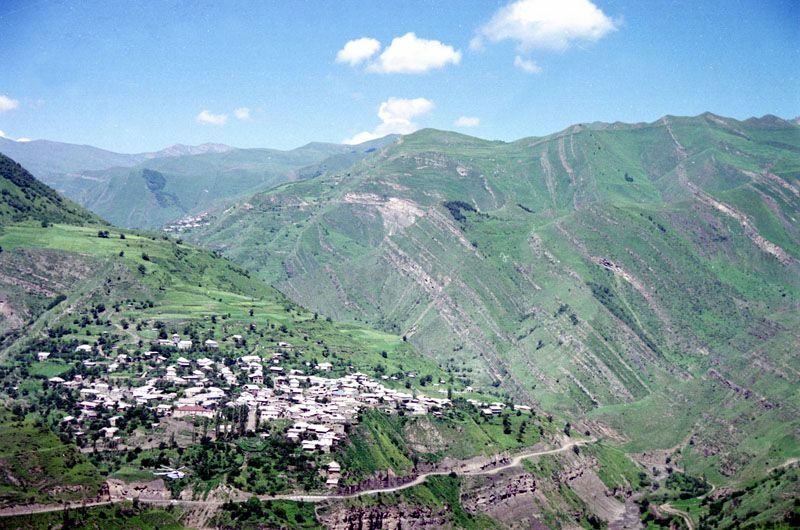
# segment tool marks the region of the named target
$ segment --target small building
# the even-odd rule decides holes
[[[188,417],[196,417],[213,418],[215,413],[211,410],[200,406],[192,405],[177,407],[173,413],[173,417],[177,418]]]
[[[47,360],[51,354],[49,353],[51,352],[38,352],[37,355],[38,361],[43,362]]]

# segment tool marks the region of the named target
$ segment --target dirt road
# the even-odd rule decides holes
[[[356,498],[363,496],[395,492],[414,487],[425,482],[428,477],[448,475],[454,473],[459,476],[480,476],[493,475],[508,469],[519,466],[523,460],[534,457],[560,453],[569,450],[574,447],[594,443],[596,439],[592,438],[586,440],[570,441],[557,448],[553,449],[523,452],[515,456],[507,463],[490,469],[470,468],[454,468],[445,470],[428,472],[419,475],[409,482],[399,485],[360,491],[350,494],[329,494],[325,495],[299,494],[267,495],[257,496],[261,501],[280,500],[285,500],[311,502],[322,502],[331,500]],[[128,498],[115,498],[105,501],[96,501],[83,503],[77,502],[71,504],[22,506],[0,509],[0,517],[53,512],[76,508],[106,505],[132,500]],[[139,502],[146,504],[159,506],[178,505],[190,507],[197,506],[221,506],[224,501],[184,500],[173,500],[138,498]]]

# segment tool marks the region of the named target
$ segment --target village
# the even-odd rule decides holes
[[[117,354],[112,358],[104,358],[92,345],[78,345],[74,353],[85,358],[80,364],[102,375],[93,377],[75,376],[69,380],[54,376],[48,379],[49,386],[78,393],[77,413],[61,418],[63,428],[78,439],[85,438],[91,428],[100,431],[94,442],[110,448],[125,445],[125,440],[117,424],[126,410],[142,406],[159,419],[173,418],[194,423],[220,424],[222,410],[233,407],[246,412],[241,424],[245,432],[268,436],[265,427],[269,422],[282,420],[289,426],[282,432],[288,441],[298,444],[307,453],[328,453],[345,438],[346,426],[357,422],[359,412],[365,408],[375,408],[386,412],[413,415],[439,415],[452,403],[447,397],[433,397],[394,389],[359,372],[331,378],[333,365],[329,362],[305,363],[305,370],[286,367],[284,351],[291,350],[291,344],[278,342],[279,350],[264,356],[249,354],[233,359],[219,353],[220,343],[207,339],[201,347],[175,333],[171,338],[152,341],[155,349],[135,354]],[[113,376],[135,361],[147,367],[137,386],[132,386],[125,378]],[[339,464],[332,462],[328,464],[328,487],[338,485]],[[484,405],[484,414],[499,414],[505,405],[498,403],[490,405],[473,402],[477,406]],[[48,361],[49,352],[39,352],[39,362]],[[233,344],[242,340],[240,335],[233,335],[227,340]],[[383,375],[384,383],[398,378]],[[233,428],[223,420],[222,430]],[[447,394],[447,390],[439,389],[438,393]],[[97,429],[99,418],[104,425]],[[157,427],[157,421],[148,427]]]

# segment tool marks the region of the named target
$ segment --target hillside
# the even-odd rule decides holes
[[[303,520],[326,526],[378,519],[478,528],[511,526],[519,521],[595,525],[632,516],[665,525],[681,518],[648,506],[671,502],[695,515],[734,525],[753,516],[735,506],[742,497],[751,511],[765,507],[764,491],[792,492],[791,472],[764,483],[763,472],[797,455],[793,364],[797,291],[793,266],[752,233],[762,225],[725,222],[726,212],[690,200],[574,205],[537,213],[531,197],[503,189],[519,177],[487,179],[465,189],[471,171],[459,160],[451,173],[442,169],[457,151],[472,152],[471,164],[516,164],[496,151],[526,152],[530,146],[489,142],[436,131],[422,131],[371,155],[345,172],[332,170],[248,200],[253,208],[234,208],[216,222],[248,214],[280,224],[269,245],[300,233],[293,256],[305,267],[329,253],[325,262],[330,280],[308,310],[220,256],[174,239],[110,227],[55,194],[10,160],[7,187],[36,206],[22,219],[7,218],[0,234],[0,320],[3,392],[9,411],[0,419],[6,452],[0,456],[2,506],[68,501],[117,502],[129,487],[148,488],[149,495],[194,497],[210,488],[224,499],[261,495],[261,508],[235,504],[217,513],[211,503],[202,515],[180,514],[186,526],[229,524],[230,516],[265,521]],[[231,368],[239,385],[251,379],[240,359],[253,354],[318,378],[323,358],[332,365],[325,378],[345,377],[357,372],[403,392],[455,398],[450,408],[422,415],[363,410],[330,456],[311,454],[286,440],[288,421],[251,421],[252,400],[218,369]],[[389,484],[453,461],[491,466],[498,452],[557,447],[571,439],[587,443],[584,433],[598,433],[609,442],[556,453],[492,475],[434,476],[419,485],[372,499],[323,500],[319,510],[271,497],[289,491],[321,492],[325,482],[318,470],[333,459],[342,464],[342,488]],[[323,317],[334,314],[372,320],[354,311],[402,288],[409,308],[431,293],[430,308],[409,328],[374,319],[385,331]],[[203,388],[232,392],[209,421],[193,421],[156,413],[159,402],[176,408],[196,393],[188,378],[204,378]],[[709,241],[678,237],[698,212],[718,223],[721,249],[711,268],[696,247]],[[279,286],[302,286],[303,269],[272,264],[275,255],[258,258],[275,270],[292,272]],[[315,312],[317,302],[364,292],[357,305]],[[155,474],[160,466],[186,466],[191,476],[167,484]],[[475,199],[493,194],[527,206],[491,209]],[[784,502],[770,505],[766,521],[790,520],[792,507]],[[709,503],[699,496],[709,489],[702,476],[729,488]],[[503,403],[502,413],[488,416],[466,399]],[[139,403],[131,392],[141,386],[168,400]],[[659,251],[665,270],[629,257]],[[669,302],[678,290],[701,289],[702,297]],[[369,243],[389,254],[361,263]],[[259,387],[266,397],[281,380],[276,375]],[[503,312],[503,302],[526,311],[524,319]],[[142,516],[135,508],[112,516],[123,521]],[[239,238],[265,226],[247,227],[238,217]],[[172,335],[190,339],[189,349],[177,350]],[[510,408],[521,401],[535,403],[533,413]],[[703,315],[701,325],[688,322],[680,311]],[[770,368],[769,379],[748,377],[757,368]],[[203,359],[217,363],[208,376],[201,367]],[[735,487],[753,483],[759,490],[753,494]],[[736,276],[726,261],[741,259]],[[725,196],[727,208],[744,208]],[[109,517],[84,511],[79,517]],[[574,389],[592,393],[593,403]],[[438,346],[452,344],[442,357]],[[669,317],[670,330],[658,325]],[[322,246],[305,250],[310,240]]]
[[[101,221],[98,217],[62,197],[52,189],[38,181],[26,170],[12,159],[0,154],[0,228],[7,223],[33,219],[47,223],[97,224]]]
[[[57,520],[128,527],[186,520],[185,526],[204,526],[211,516],[223,528],[229,512],[278,525],[298,509],[312,523],[316,512],[294,501],[266,502],[258,511],[243,503],[218,512],[224,498],[240,502],[252,495],[266,496],[295,491],[325,493],[323,468],[334,458],[343,463],[342,479],[347,488],[365,488],[386,476],[413,477],[419,465],[432,469],[449,459],[464,459],[475,467],[505,450],[564,447],[563,420],[501,405],[502,413],[488,417],[466,399],[499,399],[489,393],[479,394],[423,356],[401,337],[350,323],[339,323],[304,309],[222,257],[171,238],[123,230],[102,224],[85,226],[62,211],[63,223],[41,224],[56,212],[36,210],[24,220],[4,223],[0,236],[0,392],[6,408],[0,415],[0,470],[0,517],[24,513],[36,502],[45,512],[0,521],[25,528],[49,527],[63,503],[90,504]],[[423,414],[365,400],[364,409],[347,421],[331,453],[311,453],[286,437],[292,420],[262,418],[253,391],[265,400],[339,378],[351,386],[357,381],[368,383],[370,392],[407,392],[404,403],[459,396],[451,411]],[[473,488],[468,482],[433,480],[392,498],[391,506],[372,506],[368,499],[358,509],[346,501],[324,500],[329,518],[375,517],[385,510],[429,511],[438,521],[498,526],[477,503],[469,514],[458,503],[459,492]],[[204,503],[205,492],[214,492],[198,515],[188,503],[185,511],[163,512],[125,504],[131,490],[144,497]],[[199,402],[214,411],[214,418],[183,418],[174,412],[205,389],[211,397]],[[583,518],[594,516],[591,502],[571,497],[563,502]],[[575,453],[564,462],[578,463],[594,478],[596,463]],[[165,465],[187,470],[187,476],[171,482],[163,477]],[[273,368],[257,377],[252,356]],[[538,508],[543,513],[568,523],[572,516]],[[498,482],[512,488],[518,469]],[[321,405],[340,398],[336,393],[319,400]],[[590,441],[573,434],[582,445]]]
[[[669,456],[720,482],[751,476],[800,453],[798,438],[797,354],[800,295],[800,232],[796,219],[800,209],[800,127],[772,116],[740,122],[708,113],[697,117],[665,117],[651,124],[581,124],[550,136],[503,144],[436,130],[422,130],[343,171],[332,171],[311,180],[284,185],[245,200],[190,236],[226,254],[303,305],[338,319],[353,319],[402,335],[442,366],[542,407],[587,419],[624,440],[627,449],[645,459]]]
[[[176,145],[157,152],[125,155],[100,150],[93,147],[42,141],[20,143],[1,139],[0,152],[6,152],[27,167],[26,160],[35,168],[33,174],[71,199],[117,225],[134,228],[159,228],[170,222],[214,208],[222,207],[232,198],[242,197],[284,182],[317,176],[324,171],[344,169],[395,138],[391,136],[356,146],[313,143],[288,151],[269,149],[238,149],[219,144],[205,144],[198,146]]]

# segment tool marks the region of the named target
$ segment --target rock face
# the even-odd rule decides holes
[[[465,485],[462,495],[462,504],[466,510],[472,513],[483,513],[501,522],[511,528],[536,528],[540,526],[537,498],[542,497],[538,489],[537,479],[531,474],[517,469],[491,476],[472,479]]]
[[[336,530],[378,530],[423,529],[452,528],[445,511],[441,509],[435,510],[431,508],[419,506],[395,505],[397,506],[334,506],[328,511],[319,514],[322,522],[326,528]]]
[[[129,482],[110,478],[107,482],[109,493],[112,498],[138,498],[166,500],[171,498],[171,493],[166,487],[163,479],[157,479],[146,482],[141,481]]]

